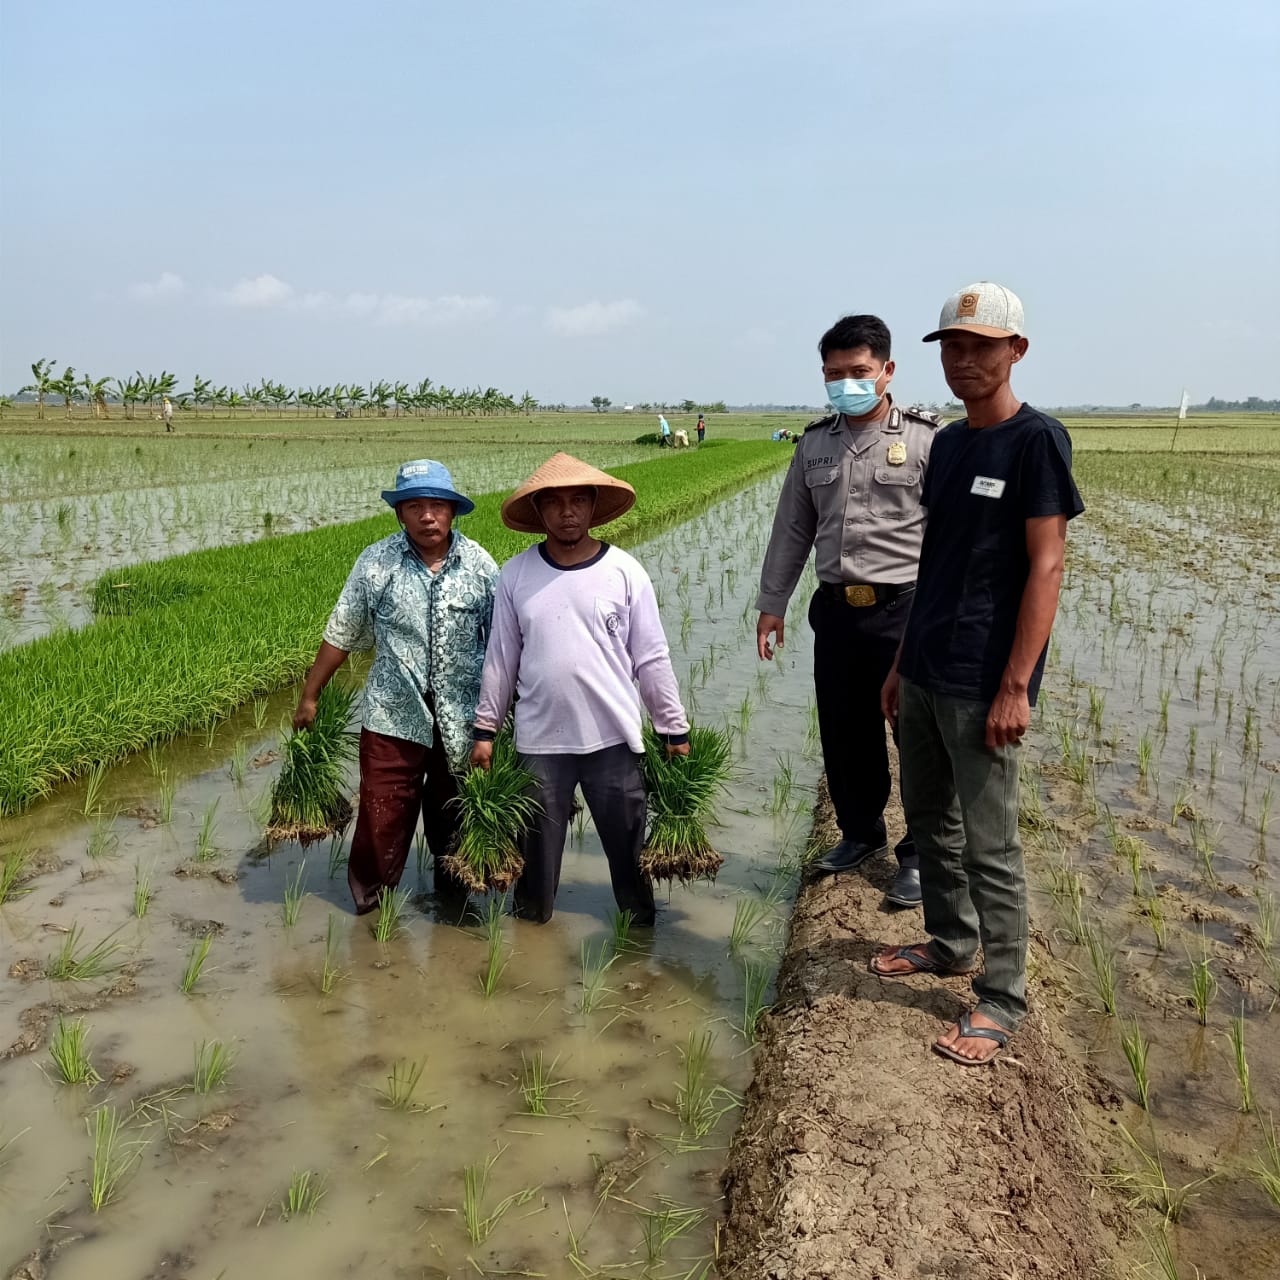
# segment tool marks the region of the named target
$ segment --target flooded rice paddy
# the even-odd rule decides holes
[[[0,1224],[5,1274],[24,1257],[56,1258],[57,1277],[246,1275],[275,1266],[285,1248],[297,1274],[701,1276],[714,1256],[720,1169],[751,1068],[750,1024],[768,995],[803,849],[818,767],[806,646],[798,643],[783,664],[761,668],[753,656],[755,578],[777,488],[772,480],[637,550],[659,590],[676,669],[695,716],[734,728],[738,767],[714,836],[727,861],[717,883],[665,894],[653,935],[615,950],[606,867],[589,822],[570,840],[556,918],[544,928],[503,920],[497,988],[487,999],[480,988],[489,953],[482,922],[432,895],[430,870],[411,859],[404,883],[415,891],[400,935],[382,944],[348,911],[343,842],[262,853],[259,837],[287,693],[256,705],[207,737],[184,740],[109,772],[99,786],[69,788],[2,830],[6,850],[23,844],[44,869],[0,914],[7,977],[0,980],[3,1112]],[[120,1118],[121,1183],[96,1215],[89,1124],[105,1106]],[[67,1025],[83,1019],[95,1086],[61,1084],[48,1050],[60,1009]],[[109,938],[108,971],[90,981],[52,981],[44,971],[76,928],[78,955]],[[191,1089],[202,1046],[207,1076],[218,1044],[231,1056],[226,1079],[203,1094]],[[153,896],[141,919],[134,913],[138,875],[149,876]],[[207,938],[207,957],[187,994],[180,986]],[[286,897],[302,875],[296,923],[285,923]]]
[[[1135,1211],[1135,1224],[1160,1250],[1167,1239],[1186,1276],[1265,1278],[1280,1273],[1280,1147],[1276,1143],[1280,1095],[1280,880],[1276,868],[1280,766],[1280,456],[1155,458],[1077,453],[1077,477],[1090,509],[1071,529],[1068,572],[1025,779],[1024,818],[1044,896],[1037,919],[1050,938],[1055,964],[1046,975],[1097,1073],[1098,1094],[1115,1124],[1112,1157],[1097,1172]]]
[[[364,518],[383,509],[379,493],[392,484],[397,466],[415,450],[430,451],[449,466],[464,492],[476,494],[511,487],[547,458],[548,446],[533,443],[496,449],[489,445],[415,441],[411,435],[397,442],[341,440],[135,438],[0,436],[0,649],[62,628],[83,626],[92,621],[92,584],[108,568]],[[653,456],[652,448],[605,441],[575,446],[595,465],[619,465]]]

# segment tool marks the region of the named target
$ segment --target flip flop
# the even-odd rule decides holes
[[[993,1062],[1009,1041],[1009,1033],[997,1028],[977,1027],[972,1024],[970,1014],[966,1012],[960,1018],[957,1024],[962,1038],[975,1038],[991,1040],[998,1046],[995,1051],[985,1058],[979,1059],[968,1058],[935,1041],[932,1045],[933,1051],[961,1065],[969,1067],[982,1066]]]
[[[878,953],[872,957],[868,965],[870,972],[882,978],[894,980],[912,977],[920,973],[944,977],[964,976],[972,971],[971,967],[954,968],[941,965],[929,954],[921,954],[917,949],[923,944],[912,944],[895,949],[892,954]],[[897,972],[883,971],[876,967],[876,961],[883,956],[887,959],[904,959],[914,967],[910,970]]]

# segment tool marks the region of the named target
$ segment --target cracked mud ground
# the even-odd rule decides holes
[[[1087,1087],[1054,1038],[1031,985],[1032,1014],[995,1065],[964,1068],[929,1051],[931,1039],[973,1003],[967,979],[884,981],[867,972],[868,959],[880,945],[911,942],[923,936],[919,911],[886,913],[881,901],[894,867],[891,856],[856,872],[806,883],[796,903],[773,1013],[766,1018],[753,1081],[723,1181],[729,1206],[720,1274],[740,1280],[882,1280],[938,1276],[950,1280],[1092,1280],[1115,1275],[1117,1211],[1086,1175],[1098,1166],[1076,1117]],[[829,802],[819,802],[815,839],[831,835]]]

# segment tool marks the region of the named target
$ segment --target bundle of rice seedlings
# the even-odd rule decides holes
[[[331,682],[318,696],[316,719],[310,729],[295,731],[282,745],[283,764],[272,793],[271,814],[264,834],[269,846],[284,840],[296,840],[305,847],[347,827],[354,811],[345,789],[345,769],[358,756],[358,738],[347,730],[359,692]]]
[[[650,725],[645,730],[644,770],[649,804],[649,829],[640,868],[654,880],[677,880],[686,884],[699,879],[713,880],[724,860],[710,845],[705,826],[715,823],[715,799],[726,783],[731,767],[731,739],[727,733],[712,728],[692,727],[690,731],[690,750],[688,756],[667,756],[665,746]]]
[[[454,848],[441,860],[444,871],[474,892],[507,892],[524,870],[518,842],[541,809],[531,795],[535,780],[532,774],[520,765],[512,736],[504,730],[495,741],[490,770],[473,769],[462,779],[456,803],[461,814]]]

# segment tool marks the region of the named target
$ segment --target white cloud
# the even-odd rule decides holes
[[[175,298],[186,292],[186,286],[182,277],[173,272],[163,271],[155,281],[134,283],[127,287],[129,295],[135,299],[142,301],[155,301]]]
[[[622,299],[608,302],[593,300],[573,307],[551,307],[547,313],[547,325],[554,332],[562,336],[572,337],[595,336],[612,331],[632,323],[644,314],[643,308],[633,299]]]
[[[257,309],[276,307],[290,302],[294,297],[294,290],[290,285],[271,274],[262,274],[255,277],[241,279],[231,288],[220,295],[221,300],[229,305]]]

